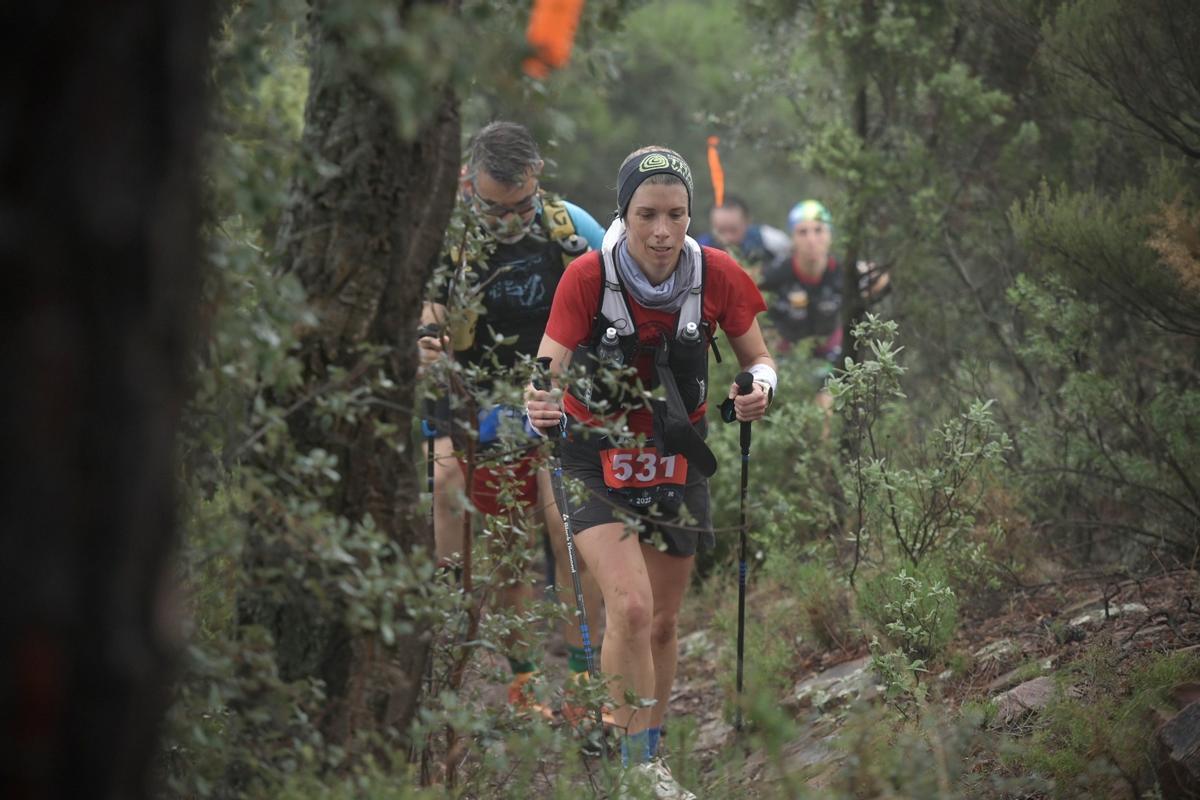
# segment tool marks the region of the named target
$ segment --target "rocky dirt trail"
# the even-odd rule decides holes
[[[1191,570],[1177,570],[1142,579],[1096,572],[1065,575],[1055,582],[1008,592],[990,613],[964,613],[952,648],[965,668],[931,674],[929,700],[953,714],[966,702],[994,701],[997,713],[990,724],[1018,734],[1031,729],[1037,714],[1059,691],[1055,676],[1091,646],[1101,643],[1125,653],[1200,650],[1200,575]],[[849,651],[820,652],[802,643],[796,646],[789,691],[777,699],[779,707],[797,722],[799,735],[773,754],[765,751],[752,733],[735,731],[728,716],[730,679],[722,676],[721,647],[732,647],[732,641],[718,644],[712,615],[696,614],[681,629],[679,670],[664,745],[669,759],[682,761],[675,774],[688,777],[701,798],[769,798],[792,795],[799,786],[816,796],[835,779],[847,755],[838,742],[849,716],[865,706],[882,702],[882,690],[864,647]],[[542,666],[549,686],[560,686],[567,670],[560,640],[553,636]],[[494,682],[483,689],[480,699],[489,706],[504,704],[504,685]],[[751,592],[749,607],[754,609],[774,598]],[[1085,699],[1088,686],[1067,686],[1072,695]],[[502,661],[491,656],[483,666],[500,671]],[[1196,708],[1196,744],[1200,744],[1200,703]],[[555,781],[552,768],[545,780]]]
[[[1071,664],[1087,647],[1101,643],[1127,653],[1200,650],[1200,575],[1190,570],[1178,570],[1136,580],[1120,574],[1090,573],[1063,576],[1059,581],[1010,593],[1003,607],[992,613],[962,619],[952,651],[969,655],[962,675],[948,669],[931,676],[930,700],[952,713],[967,701],[993,701],[996,706],[995,727],[1028,726],[1058,691],[1055,673]],[[851,710],[882,701],[881,688],[864,651],[816,652],[801,645],[796,652],[797,671],[791,691],[778,702],[799,724],[801,735],[773,758],[763,751],[749,751],[738,775],[705,773],[725,787],[720,797],[780,797],[783,782],[819,791],[833,779],[845,757],[837,742]],[[701,627],[682,635],[680,669],[671,714],[691,716],[697,732],[692,747],[706,770],[723,762],[731,749],[744,746],[721,710],[726,707],[726,693],[719,679],[710,629]],[[1088,687],[1068,686],[1066,691],[1082,698]],[[756,597],[750,607],[768,598]]]

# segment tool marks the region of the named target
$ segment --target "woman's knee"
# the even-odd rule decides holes
[[[464,490],[465,484],[461,471],[456,464],[449,467],[435,469],[434,476],[434,494],[447,495],[454,493],[460,493]]]
[[[656,646],[668,645],[676,640],[677,632],[678,613],[655,613],[651,626],[651,636],[652,644]]]
[[[647,586],[645,591],[638,590],[623,592],[617,597],[611,600],[606,598],[605,605],[607,617],[606,628],[611,631],[619,630],[628,636],[637,636],[648,632],[652,624],[653,614],[652,595]]]

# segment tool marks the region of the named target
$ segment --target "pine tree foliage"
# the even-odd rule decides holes
[[[1189,211],[1179,199],[1163,203],[1160,213],[1153,218],[1153,232],[1148,243],[1166,265],[1176,273],[1184,296],[1194,299],[1200,296],[1200,210]]]
[[[1068,102],[1080,112],[1131,133],[1144,135],[1165,144],[1193,161],[1200,157],[1200,58],[1194,43],[1200,38],[1200,16],[1194,3],[1183,0],[1151,0],[1134,8],[1114,0],[1065,3],[1048,24],[1048,34],[1042,51],[1045,64],[1069,83]]]

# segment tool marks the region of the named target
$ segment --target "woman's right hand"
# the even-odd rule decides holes
[[[560,424],[563,413],[561,405],[552,391],[539,389],[530,384],[525,387],[525,410],[530,423],[539,433],[546,435],[546,431],[557,428]]]

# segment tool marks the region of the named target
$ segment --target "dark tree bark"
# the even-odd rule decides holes
[[[6,278],[0,337],[4,479],[0,493],[0,725],[0,796],[7,798],[149,797],[148,776],[168,698],[169,671],[179,643],[169,561],[176,539],[175,434],[185,393],[191,324],[198,294],[198,138],[202,130],[210,3],[137,0],[123,3],[22,3],[8,4],[0,34],[0,252]]]
[[[396,127],[394,108],[346,56],[338,34],[323,23],[324,3],[312,3],[312,68],[303,142],[307,161],[325,168],[304,170],[295,183],[292,205],[281,227],[282,266],[298,275],[319,324],[304,337],[305,394],[328,383],[335,367],[358,379],[363,345],[394,347],[382,366],[396,386],[371,415],[324,430],[311,404],[289,418],[291,432],[301,452],[318,446],[337,457],[341,476],[338,490],[326,500],[328,510],[355,522],[368,516],[406,552],[419,544],[433,549],[428,522],[415,512],[419,489],[412,458],[376,432],[382,423],[404,432],[411,428],[416,366],[415,334],[424,287],[437,260],[453,204],[460,154],[460,128],[456,98],[449,86],[440,93],[440,103],[414,141],[403,141]],[[387,649],[370,637],[353,635],[339,619],[314,619],[303,598],[273,607],[268,611],[281,674],[288,679],[312,676],[323,678],[330,701],[323,727],[332,741],[343,742],[359,728],[406,730],[414,712],[427,652],[424,630],[414,630]]]
[[[842,302],[843,354],[856,362],[862,361],[863,354],[851,330],[865,319],[868,308],[866,300],[859,294],[857,264],[862,259],[867,210],[857,205],[858,210],[849,227],[849,239],[843,269],[843,298]],[[860,84],[856,90],[852,112],[854,129],[862,146],[870,147],[871,131],[868,98],[868,67],[862,64],[858,67]],[[861,9],[865,30],[873,29],[877,20],[876,0],[862,0]],[[869,64],[871,49],[867,48],[856,56]]]
[[[860,293],[858,282],[858,263],[861,258],[861,249],[864,232],[865,209],[860,209],[850,227],[850,238],[843,267],[843,298],[842,302],[843,354],[856,362],[862,361],[863,354],[852,332],[855,327],[866,318],[867,303]],[[867,88],[863,86],[857,90],[854,106],[855,129],[861,142],[866,143],[870,135]],[[866,12],[874,8],[871,0],[864,1],[864,17],[870,19]]]

